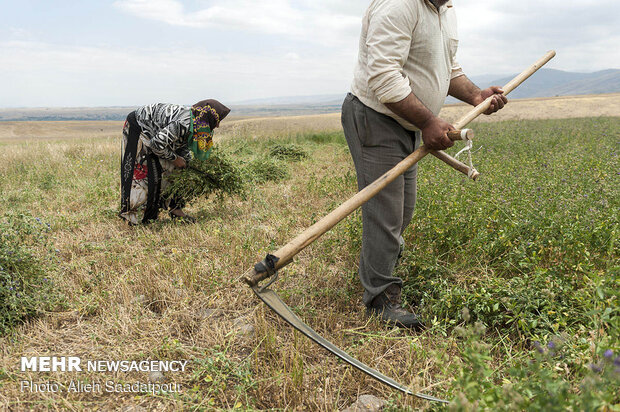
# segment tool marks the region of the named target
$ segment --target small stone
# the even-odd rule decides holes
[[[146,296],[144,295],[138,295],[133,298],[132,301],[133,304],[141,306],[145,304],[146,300]]]
[[[255,333],[255,327],[247,322],[247,319],[242,317],[234,320],[233,323],[233,329],[240,335],[248,337],[253,337]]]
[[[161,383],[165,381],[165,377],[161,371],[150,371],[148,375],[149,382],[154,383]]]
[[[363,395],[358,398],[358,400],[342,412],[376,412],[381,411],[385,407],[386,403],[385,401],[376,397],[372,395]]]
[[[253,325],[245,324],[244,325],[240,325],[237,330],[238,330],[239,333],[245,336],[253,336],[255,332],[255,329]]]
[[[211,318],[215,318],[221,315],[222,315],[222,311],[219,309],[203,309],[198,311],[198,317],[206,319]]]

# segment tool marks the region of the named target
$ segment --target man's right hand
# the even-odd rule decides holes
[[[449,139],[446,132],[456,129],[452,125],[438,117],[433,116],[424,123],[421,129],[424,145],[433,150],[443,150],[453,146],[454,142]]]
[[[178,157],[173,161],[173,163],[175,167],[183,169],[184,168],[188,165],[187,164],[184,158],[180,156],[176,156]]]

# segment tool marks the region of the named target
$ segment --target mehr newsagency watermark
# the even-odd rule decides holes
[[[44,372],[61,373],[68,372],[81,373],[85,372],[108,373],[128,373],[133,372],[154,373],[163,378],[163,372],[172,373],[185,373],[188,362],[187,360],[145,360],[141,361],[117,360],[84,360],[78,357],[67,357],[43,356],[41,357],[21,357],[20,366],[21,372]],[[155,381],[137,381],[129,382],[110,379],[92,379],[86,380],[74,379],[66,383],[61,383],[51,380],[42,381],[28,380],[19,380],[20,392],[43,393],[122,393],[143,394],[150,393],[155,394],[164,392],[169,393],[181,393],[181,385],[175,382],[168,383]]]

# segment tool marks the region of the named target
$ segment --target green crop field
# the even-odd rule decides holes
[[[261,304],[239,278],[250,267],[356,193],[355,173],[342,132],[297,133],[288,131],[269,137],[241,136],[223,138],[218,147],[235,163],[245,184],[245,195],[197,200],[186,209],[199,219],[195,225],[177,224],[162,213],[159,221],[146,227],[129,228],[118,219],[120,137],[0,142],[0,409],[114,409],[139,406],[151,409],[216,410],[220,409],[335,410],[349,406],[361,394],[373,394],[387,401],[387,411],[440,407],[398,393],[342,363],[292,329]],[[453,410],[620,410],[620,260],[620,117],[561,120],[513,121],[472,124],[477,136],[474,163],[483,176],[475,183],[429,155],[420,164],[417,209],[405,237],[407,248],[396,272],[405,280],[405,299],[429,326],[422,334],[392,328],[366,318],[356,271],[361,239],[361,213],[356,212],[314,243],[285,268],[274,287],[297,314],[322,335],[358,359],[416,390],[451,400]],[[36,393],[20,390],[20,380],[53,381],[65,388],[71,380],[133,382],[148,379],[139,372],[36,373],[19,371],[20,356],[79,356],[85,359],[122,360],[189,360],[187,372],[166,374],[164,380],[182,385],[180,393]]]

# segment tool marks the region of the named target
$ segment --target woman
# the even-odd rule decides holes
[[[138,212],[144,207],[143,224],[157,219],[160,207],[168,209],[171,218],[183,218],[189,221],[195,220],[184,213],[182,198],[162,199],[161,192],[168,184],[166,177],[168,173],[177,168],[185,168],[193,155],[195,159],[205,160],[209,157],[213,143],[213,131],[230,112],[228,108],[216,100],[203,100],[190,107],[160,103],[142,107],[128,115],[123,130],[123,138],[121,172],[121,210],[119,216],[128,221],[132,225],[136,225],[140,222]]]

